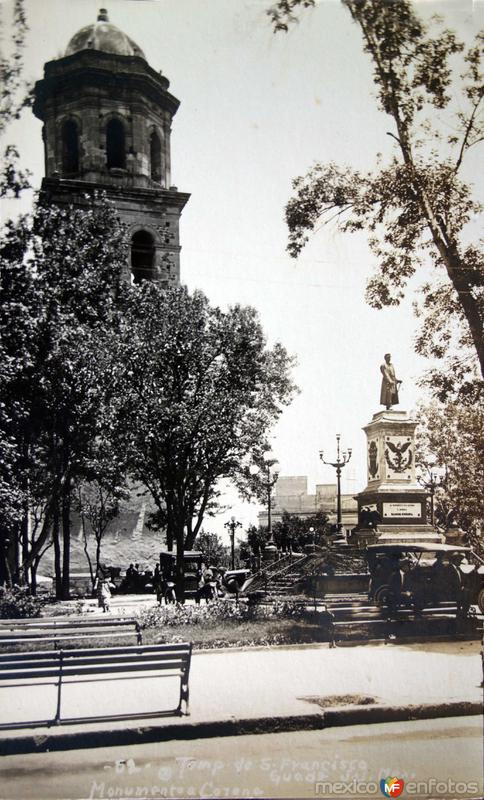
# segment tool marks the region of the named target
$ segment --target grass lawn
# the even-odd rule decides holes
[[[224,647],[277,645],[286,644],[321,642],[328,641],[327,629],[316,621],[308,620],[276,619],[234,620],[225,620],[202,625],[198,624],[148,628],[143,631],[143,640],[146,644],[155,643],[185,641],[193,641],[195,649],[210,649]]]

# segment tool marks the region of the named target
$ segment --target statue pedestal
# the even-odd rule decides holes
[[[372,529],[360,529],[354,532],[355,540],[357,543],[358,549],[363,550],[369,545],[374,544],[377,542],[379,534]]]
[[[378,512],[379,517],[377,534],[379,543],[440,543],[442,538],[431,525],[427,523],[426,506],[426,491],[418,485],[415,473],[415,430],[418,424],[408,416],[407,412],[390,409],[374,414],[371,422],[364,428],[367,438],[367,454],[368,482],[366,488],[357,496],[359,519],[363,520],[362,511],[367,508],[371,511]]]

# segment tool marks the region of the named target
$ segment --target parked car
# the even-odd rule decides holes
[[[224,572],[222,582],[222,587],[230,593],[235,593],[243,588],[242,587],[251,575],[251,570],[242,568],[243,569],[225,570]]]
[[[376,544],[367,546],[367,556],[370,575],[369,598],[380,604],[389,605],[408,605],[418,610],[445,602],[455,603],[458,609],[463,613],[467,613],[471,605],[477,605],[484,614],[484,565],[471,548],[444,544],[400,544]]]
[[[203,554],[199,551],[185,551],[184,556],[184,590],[185,598],[195,598],[198,590],[201,576],[201,569],[203,561]],[[164,580],[169,580],[174,579],[175,575],[176,557],[174,553],[167,551],[162,551],[160,554],[160,570]]]

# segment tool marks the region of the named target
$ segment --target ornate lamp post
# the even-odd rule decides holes
[[[236,520],[234,516],[232,516],[230,521],[225,523],[224,527],[228,529],[230,534],[231,552],[231,569],[234,570],[235,568],[235,531],[237,527],[242,527],[242,524]]]
[[[269,453],[264,456],[264,465],[262,468],[257,465],[250,466],[250,473],[255,476],[262,471],[264,472],[264,484],[267,494],[268,528],[269,539],[264,549],[265,557],[270,558],[277,550],[273,536],[272,525],[272,490],[277,481],[279,473],[274,468],[278,463],[276,459]]]
[[[341,497],[341,474],[342,470],[351,459],[352,452],[352,448],[348,448],[348,449],[340,453],[340,444],[341,434],[336,434],[337,446],[337,454],[335,462],[329,462],[324,460],[324,451],[321,450],[319,454],[321,459],[324,464],[332,466],[336,469],[337,483],[337,524],[338,532],[340,532],[342,528]]]
[[[315,528],[311,525],[308,530],[309,536],[307,543],[304,547],[304,551],[307,553],[315,553]]]
[[[434,526],[434,497],[436,488],[441,485],[442,480],[438,473],[434,471],[436,465],[432,464],[427,465],[428,479],[421,476],[418,477],[418,481],[424,488],[428,490],[430,498],[430,509],[431,525]]]

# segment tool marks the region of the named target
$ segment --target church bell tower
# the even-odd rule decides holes
[[[141,49],[124,33],[109,22],[106,10],[101,8],[96,23],[80,29],[69,42],[65,56],[44,64],[44,78],[36,83],[33,112],[44,123],[45,173],[41,191],[52,203],[82,207],[86,195],[102,189],[114,204],[121,220],[127,227],[130,246],[130,264],[125,268],[134,283],[144,280],[157,280],[167,287],[177,285],[180,279],[179,220],[189,195],[178,191],[171,183],[170,135],[173,118],[180,103],[169,91],[169,80],[150,67]]]

